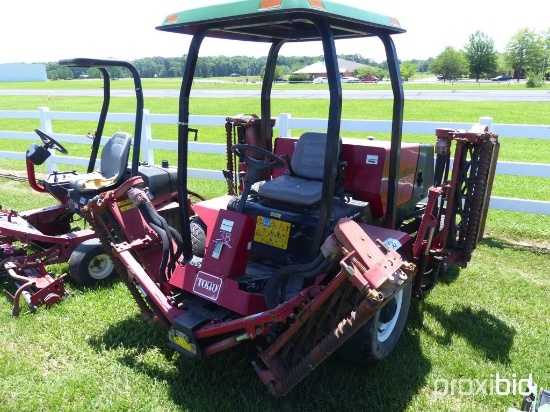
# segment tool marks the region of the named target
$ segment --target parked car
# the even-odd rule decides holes
[[[364,83],[377,83],[381,80],[377,77],[373,76],[367,76],[365,77],[364,77],[360,80]]]
[[[328,83],[328,81],[327,77],[318,77],[314,79],[313,78],[313,83],[315,84]]]
[[[376,83],[380,81],[380,79],[374,76],[366,76],[361,79],[361,82],[372,83]]]
[[[342,83],[358,83],[362,81],[358,78],[354,77],[342,77],[341,82]]]
[[[459,75],[454,76],[452,75],[446,75],[440,74],[436,77],[438,81],[456,81],[461,79],[461,76]]]
[[[490,79],[493,81],[507,81],[512,80],[512,77],[507,75],[500,75]]]

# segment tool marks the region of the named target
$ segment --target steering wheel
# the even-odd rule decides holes
[[[68,154],[68,151],[61,144],[41,130],[39,129],[35,129],[35,131],[38,135],[44,144],[46,149],[50,149],[51,148],[57,150],[63,154]]]
[[[285,162],[282,158],[270,151],[259,147],[246,144],[234,144],[231,148],[233,153],[244,159],[246,166],[251,169],[257,171],[264,171],[262,170],[281,168],[285,166]],[[268,159],[265,160],[257,159],[249,156],[246,152],[254,152]]]

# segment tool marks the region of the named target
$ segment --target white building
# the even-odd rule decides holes
[[[293,72],[293,74],[308,74],[312,79],[318,77],[326,77],[327,73],[326,66],[324,61],[320,61]],[[339,69],[340,76],[348,77],[353,76],[353,72],[358,68],[363,67],[366,65],[358,63],[338,58],[337,60]]]
[[[0,64],[0,82],[16,82],[47,81],[47,76],[46,69],[44,64],[11,63],[7,63],[5,64]]]

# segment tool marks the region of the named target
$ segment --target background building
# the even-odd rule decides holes
[[[0,82],[16,82],[47,81],[46,69],[44,64],[11,63],[0,64]]]
[[[311,80],[318,77],[326,77],[327,75],[326,66],[324,61],[320,61],[296,71],[292,74],[308,74]],[[340,75],[342,77],[351,77],[356,69],[366,65],[338,58],[337,58]]]

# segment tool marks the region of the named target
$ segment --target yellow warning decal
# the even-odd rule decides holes
[[[197,354],[197,350],[195,344],[191,343],[188,338],[186,340],[186,337],[178,331],[172,331],[175,332],[168,337],[171,338],[172,342],[187,351],[195,355]]]
[[[291,225],[290,223],[262,216],[258,216],[257,218],[254,241],[275,247],[286,250],[288,243]]]
[[[125,199],[127,200],[124,200],[117,202],[117,205],[120,211],[123,212],[132,209],[136,207],[130,199]]]

